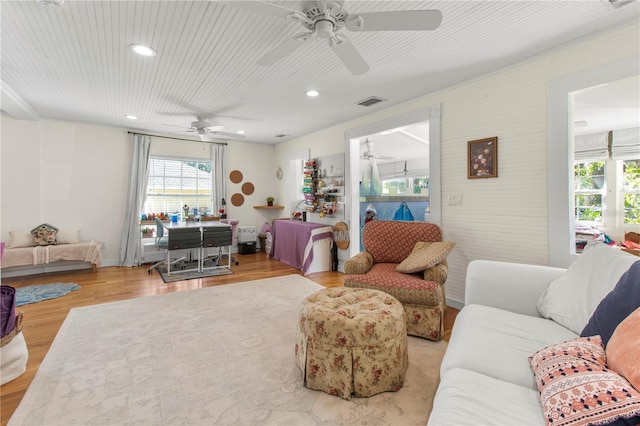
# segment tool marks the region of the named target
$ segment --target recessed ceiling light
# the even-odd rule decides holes
[[[138,118],[137,116],[131,115],[126,115],[125,117],[128,119],[133,120],[137,120]]]
[[[315,90],[310,90],[306,92],[306,95],[310,97],[315,97],[319,95],[319,92]]]
[[[244,130],[239,130],[235,133],[240,134],[244,134],[247,132]]]
[[[145,56],[151,57],[156,55],[156,51],[150,47],[144,45],[138,44],[132,44],[128,46],[135,52],[140,55]]]

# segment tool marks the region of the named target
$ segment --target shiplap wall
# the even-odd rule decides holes
[[[464,302],[464,284],[466,267],[473,259],[486,259],[545,265],[549,263],[547,180],[547,82],[559,77],[637,55],[640,50],[640,25],[635,23],[620,29],[586,38],[507,68],[385,110],[276,146],[276,163],[281,162],[289,152],[310,148],[313,156],[344,152],[344,131],[436,104],[441,104],[442,224],[445,239],[456,240],[456,248],[449,257],[449,275],[446,286],[447,299],[454,305]],[[493,136],[498,136],[498,179],[467,179],[467,141]],[[462,205],[449,205],[448,197],[462,195]],[[287,194],[279,183],[278,193]]]

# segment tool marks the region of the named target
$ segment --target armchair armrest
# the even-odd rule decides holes
[[[372,268],[373,264],[373,258],[371,254],[366,251],[362,251],[345,262],[344,269],[345,269],[345,273],[349,275],[354,274],[365,274]]]
[[[545,266],[481,260],[476,260],[469,263],[467,270],[465,293],[465,305],[474,304],[480,304],[531,316],[540,317],[537,307],[537,302],[540,296],[550,283],[564,273],[566,269]]]
[[[436,282],[442,285],[445,283],[448,275],[448,264],[445,258],[442,262],[424,271],[423,276],[424,280]]]

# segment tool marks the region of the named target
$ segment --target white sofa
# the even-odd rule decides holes
[[[469,263],[466,280],[465,306],[456,318],[451,338],[440,369],[441,378],[428,425],[545,425],[545,419],[537,383],[528,358],[542,348],[579,337],[580,332],[601,300],[613,289],[620,278],[638,258],[630,255],[621,256],[621,251],[606,247],[611,253],[603,251],[605,259],[594,262],[585,257],[581,265],[572,265],[568,270],[543,266],[476,260]],[[587,282],[566,282],[576,278],[595,282],[590,289]],[[559,299],[556,307],[548,306],[553,297]],[[556,320],[566,325],[575,322],[574,331],[560,324]],[[561,300],[563,290],[573,301]],[[544,318],[541,311],[554,316],[557,320]],[[615,262],[605,257],[615,252]],[[600,263],[609,264],[609,270],[602,269]],[[564,304],[568,307],[563,318]],[[592,259],[599,253],[591,252]]]

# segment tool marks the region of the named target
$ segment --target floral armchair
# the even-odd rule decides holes
[[[433,340],[440,340],[443,336],[443,322],[445,307],[445,299],[444,284],[446,280],[448,269],[446,257],[454,249],[454,241],[442,242],[442,234],[438,225],[424,222],[392,221],[371,221],[364,226],[362,239],[364,250],[344,263],[346,276],[343,283],[345,287],[376,289],[392,295],[402,303],[406,312],[407,330],[408,334],[422,337]]]

